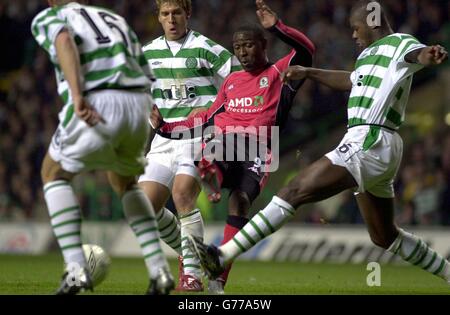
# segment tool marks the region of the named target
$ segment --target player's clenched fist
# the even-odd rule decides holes
[[[80,97],[82,98],[74,98],[74,110],[77,116],[84,121],[90,126],[94,126],[98,123],[100,122],[105,123],[105,121],[101,116],[85,99],[86,98]]]
[[[298,66],[290,66],[286,71],[282,73],[281,77],[282,81],[286,83],[287,81],[292,80],[301,80],[306,78],[307,76],[307,68],[300,66],[296,65]]]

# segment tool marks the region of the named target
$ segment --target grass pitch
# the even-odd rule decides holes
[[[370,272],[366,270],[366,265],[307,264],[288,262],[257,262],[237,261],[232,270],[226,290],[227,294],[271,295],[280,294],[292,295],[303,294],[443,294],[450,295],[450,286],[440,279],[414,267],[381,265],[381,287],[369,287],[366,283],[366,279]],[[24,256],[0,255],[0,294],[52,294],[59,284],[62,273],[62,258],[57,253],[43,256]],[[147,273],[142,259],[112,258],[110,273],[105,281],[95,288],[95,292],[86,294],[124,295],[133,294],[140,295],[144,293],[148,285]],[[170,261],[171,267],[175,277],[177,276],[177,261]]]

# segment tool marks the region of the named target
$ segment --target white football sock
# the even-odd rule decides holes
[[[295,210],[290,204],[275,195],[271,202],[262,210],[257,213],[233,238],[225,244],[219,247],[222,257],[221,257],[226,263],[233,260],[241,254],[247,251],[257,243],[264,238],[278,230],[285,222],[294,216]]]
[[[44,194],[49,213],[51,220],[51,224],[64,258],[65,264],[74,263],[78,263],[82,269],[87,265],[82,247],[81,234],[81,210],[73,190],[69,182],[62,180],[58,180],[47,183],[44,187]]]
[[[402,257],[404,260],[448,281],[450,281],[450,267],[449,262],[426,244],[423,240],[416,236],[401,229],[399,229],[399,234],[397,238],[387,250]]]
[[[171,211],[164,207],[163,207],[157,215],[158,226],[160,234],[160,238],[180,255],[182,255],[181,246],[181,228],[177,218]]]
[[[122,199],[123,208],[129,224],[136,236],[141,248],[150,278],[155,279],[158,275],[159,268],[168,267],[168,264],[161,247],[159,240],[159,233],[153,207],[143,191],[139,189],[135,189],[126,192],[123,196]]]
[[[190,212],[184,216],[180,217],[181,229],[182,250],[183,256],[183,266],[185,274],[193,276],[198,279],[201,279],[202,273],[200,265],[200,261],[196,258],[190,249],[187,243],[188,242],[187,235],[191,235],[199,237],[203,240],[204,234],[204,226],[200,210],[199,209],[195,209]]]

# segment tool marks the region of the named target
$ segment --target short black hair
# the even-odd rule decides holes
[[[237,29],[234,33],[234,34],[241,33],[253,33],[254,37],[258,40],[262,42],[266,42],[267,40],[265,36],[265,32],[263,28],[259,25],[254,23],[250,24],[246,24],[239,27]]]

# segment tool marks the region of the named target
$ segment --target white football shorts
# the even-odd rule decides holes
[[[365,126],[367,125],[350,128],[336,149],[330,152],[325,155],[333,164],[344,167],[349,171],[356,181],[358,185],[356,193],[362,193],[367,191],[377,197],[384,198],[391,198],[395,197],[393,183],[401,162],[403,150],[403,142],[398,133],[381,127]]]
[[[196,152],[200,152],[201,148],[201,139],[177,140],[173,140],[161,137],[160,135],[156,134],[152,142],[151,148],[149,152],[146,156],[148,163],[145,169],[145,173],[140,176],[138,182],[145,182],[150,181],[159,183],[165,186],[170,190],[172,189],[175,176],[182,174],[190,176],[196,179],[200,185],[200,180],[198,172],[194,162]]]
[[[49,153],[52,159],[60,163],[63,169],[72,173],[77,173],[96,169],[113,171],[122,176],[135,176],[143,173],[146,163],[144,155],[145,146],[149,135],[149,127],[148,120],[151,97],[146,93],[117,90],[102,90],[89,93],[87,97],[88,101],[104,119],[105,123],[100,122],[96,126],[90,127],[73,112],[68,114],[66,109],[66,118],[61,121],[49,147]]]

